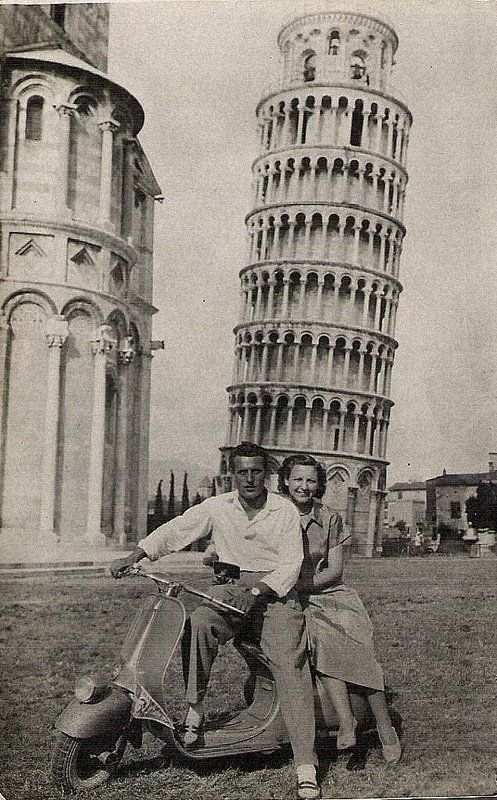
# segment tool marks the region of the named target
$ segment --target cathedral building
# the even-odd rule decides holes
[[[402,286],[399,279],[401,249],[405,231],[402,221],[407,178],[406,158],[412,114],[390,80],[398,41],[395,31],[385,22],[364,14],[333,11],[305,15],[284,26],[278,36],[282,67],[280,82],[264,95],[256,108],[261,150],[253,165],[254,190],[252,208],[246,219],[248,245],[247,262],[241,271],[241,309],[236,335],[234,375],[229,391],[230,419],[221,468],[225,489],[231,485],[226,455],[241,440],[252,440],[270,449],[274,468],[292,452],[309,452],[324,464],[329,478],[325,500],[342,515],[351,533],[352,551],[370,557],[380,548],[386,490],[387,438],[391,407],[390,386],[394,358],[396,313]]]
[[[53,546],[123,546],[130,538],[146,534],[149,407],[151,357],[153,217],[160,191],[138,137],[145,118],[139,101],[107,75],[109,4],[79,4],[0,5],[0,380],[1,384],[0,545],[41,549]]]

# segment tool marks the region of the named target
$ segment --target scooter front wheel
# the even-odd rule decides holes
[[[80,739],[71,737],[64,733],[59,732],[53,749],[51,773],[53,782],[67,792],[74,792],[80,790],[95,788],[107,782],[123,756],[126,744],[125,740],[117,752],[112,753],[112,760],[102,761],[102,756],[108,749],[109,743],[101,739]]]

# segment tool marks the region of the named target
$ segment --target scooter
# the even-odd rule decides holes
[[[288,745],[289,739],[280,712],[279,703],[269,662],[258,645],[240,638],[233,643],[246,662],[249,672],[244,688],[246,707],[226,721],[206,728],[202,742],[193,749],[184,750],[177,732],[177,725],[167,713],[167,671],[182,635],[186,620],[186,610],[178,596],[183,592],[202,598],[227,613],[244,616],[238,609],[169,577],[146,572],[136,565],[125,573],[153,581],[159,592],[144,597],[121,650],[122,665],[110,684],[98,687],[90,676],[79,679],[74,689],[75,697],[57,719],[55,725],[58,732],[52,755],[52,781],[66,792],[94,788],[103,784],[113,775],[123,756],[128,743],[135,748],[141,748],[143,731],[147,730],[162,742],[165,758],[175,752],[191,760],[255,753],[272,753]],[[338,730],[338,717],[318,675],[314,675],[316,720],[318,735],[327,736]],[[349,688],[351,704],[360,732],[375,727],[371,712],[365,696]]]

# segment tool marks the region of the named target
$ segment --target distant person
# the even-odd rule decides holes
[[[294,588],[304,558],[299,515],[295,507],[288,499],[267,491],[265,484],[268,468],[267,450],[245,441],[230,452],[230,465],[236,490],[209,498],[157,529],[139,543],[133,553],[111,564],[111,574],[117,578],[131,565],[146,557],[152,560],[179,550],[204,537],[212,535],[212,543],[221,561],[240,568],[241,576],[238,583],[213,586],[209,591],[212,596],[229,603],[247,614],[261,630],[260,645],[271,664],[283,717],[293,751],[298,779],[298,797],[307,800],[321,797],[316,775],[314,699],[307,649],[305,622],[300,600]],[[192,613],[183,637],[183,660],[188,708],[181,730],[184,748],[194,748],[202,735],[204,720],[203,700],[207,689],[211,668],[220,644],[225,644],[237,633],[240,623],[227,614],[203,603]]]
[[[349,749],[356,744],[356,724],[351,707],[346,683],[364,687],[370,707],[375,718],[384,758],[389,763],[397,763],[401,757],[401,746],[389,715],[384,690],[383,672],[374,655],[372,623],[356,591],[343,584],[343,542],[345,538],[341,516],[319,501],[326,489],[326,475],[323,467],[312,456],[301,454],[286,458],[279,471],[279,490],[294,502],[299,512],[304,551],[304,559],[296,588],[305,600],[305,614],[312,662],[320,676],[339,717],[337,744],[339,750]]]

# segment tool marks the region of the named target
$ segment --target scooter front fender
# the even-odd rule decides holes
[[[75,699],[68,705],[55,722],[55,728],[73,738],[83,739],[119,735],[129,723],[131,716],[132,700],[128,693],[112,687],[106,687],[99,699],[91,703],[83,703]]]

